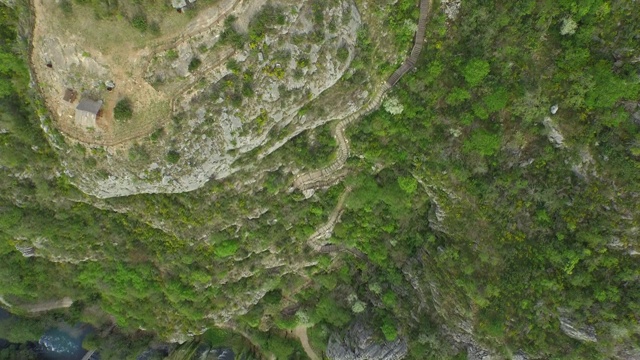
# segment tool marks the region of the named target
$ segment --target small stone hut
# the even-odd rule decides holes
[[[64,100],[71,103],[75,101],[77,96],[77,94],[73,89],[67,88],[65,91],[63,98],[63,100]]]
[[[82,98],[76,108],[75,119],[76,124],[81,126],[88,127],[96,127],[96,119],[102,105],[102,100],[96,101],[86,98]]]

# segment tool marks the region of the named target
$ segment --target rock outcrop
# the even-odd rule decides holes
[[[570,319],[562,316],[559,318],[560,322],[560,327],[563,332],[568,336],[574,339],[584,342],[597,342],[595,330],[592,326],[580,326]]]
[[[544,125],[548,133],[547,135],[550,142],[557,148],[565,148],[564,140],[564,136],[562,134],[558,129],[557,125],[552,121],[550,117],[546,117],[543,122]]]
[[[394,341],[390,342],[380,342],[376,341],[373,330],[365,325],[361,322],[357,321],[349,328],[344,336],[334,334],[330,337],[326,352],[327,357],[332,360],[398,360],[402,359],[406,356],[408,349],[405,339],[400,337]]]

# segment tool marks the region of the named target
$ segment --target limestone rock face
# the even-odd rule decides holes
[[[597,342],[597,338],[595,333],[595,329],[591,326],[580,326],[576,324],[571,320],[565,317],[560,317],[560,326],[562,331],[568,336],[574,339],[585,342]]]
[[[407,354],[408,349],[406,341],[401,337],[392,342],[377,342],[374,338],[374,331],[370,328],[360,322],[357,322],[352,325],[344,336],[333,334],[330,338],[326,353],[328,358],[332,360],[399,360],[404,358]]]
[[[559,130],[556,124],[548,117],[546,117],[543,122],[544,125],[548,133],[548,138],[551,143],[557,148],[565,148],[564,140],[564,136],[562,134]]]

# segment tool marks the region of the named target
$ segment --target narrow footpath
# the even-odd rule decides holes
[[[348,140],[345,135],[346,127],[360,118],[378,108],[382,102],[387,91],[397,84],[401,77],[414,68],[417,62],[424,45],[427,20],[432,4],[432,0],[421,0],[419,5],[420,12],[414,44],[410,54],[403,63],[378,89],[374,96],[365,107],[347,117],[340,120],[333,131],[333,135],[338,145],[337,154],[336,158],[333,163],[323,168],[300,174],[296,176],[293,183],[294,187],[302,191],[325,187],[334,184],[344,173],[338,171],[343,168],[350,154],[350,148]]]
[[[321,360],[321,357],[318,356],[311,347],[308,340],[307,332],[307,328],[304,326],[299,326],[294,329],[293,334],[298,337],[308,357],[312,360]]]

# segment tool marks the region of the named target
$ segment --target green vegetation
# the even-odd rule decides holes
[[[166,158],[168,162],[174,164],[178,162],[180,158],[180,154],[178,151],[174,150],[169,150],[171,151],[167,152]]]
[[[133,104],[129,98],[120,99],[114,108],[114,118],[118,121],[126,121],[131,119],[133,115]]]
[[[148,31],[147,30],[149,25],[146,17],[144,13],[136,13],[131,19],[131,23],[133,27],[142,32]]]
[[[199,58],[195,57],[193,58],[192,58],[188,66],[189,73],[190,72],[196,71],[199,68],[202,63],[202,62]]]
[[[443,11],[434,11],[427,28],[428,40],[415,72],[409,72],[389,94],[394,101],[348,128],[352,156],[346,162],[344,180],[307,198],[292,190],[293,169],[314,169],[330,164],[337,148],[329,124],[302,133],[249,169],[183,194],[147,194],[111,199],[94,199],[77,191],[60,158],[73,151],[97,166],[102,150],[71,146],[55,131],[36,92],[29,87],[26,42],[19,39],[17,18],[28,24],[27,8],[0,6],[0,204],[0,290],[15,312],[26,314],[19,306],[69,296],[75,300],[73,307],[0,324],[0,336],[17,341],[34,340],[42,330],[60,319],[89,322],[102,331],[116,325],[111,335],[87,338],[87,346],[97,346],[104,358],[124,358],[158,340],[210,329],[178,350],[191,355],[197,340],[212,346],[250,344],[253,352],[273,355],[278,359],[305,358],[300,343],[286,332],[300,324],[309,325],[310,344],[321,351],[332,334],[341,333],[357,319],[375,331],[376,340],[407,339],[410,359],[463,359],[467,355],[442,332],[443,324],[453,332],[472,327],[475,342],[507,358],[521,350],[535,358],[609,359],[640,343],[638,328],[640,263],[630,253],[637,250],[640,132],[636,115],[640,90],[636,27],[640,17],[631,2],[526,0],[510,2],[463,1],[458,20],[448,25]],[[287,20],[283,10],[271,5],[251,23],[249,35],[239,34],[230,17],[221,40],[234,47],[258,41],[263,33]],[[253,73],[230,61],[230,73],[210,95],[241,107],[244,97],[253,96]],[[415,2],[400,0],[396,5],[377,10],[399,43],[410,43],[407,20],[415,19]],[[357,56],[344,82],[362,84],[362,69],[374,63],[375,50],[369,38],[371,30],[364,25],[359,32]],[[345,193],[344,206],[324,252],[317,252],[306,241],[328,219]],[[598,343],[584,343],[564,335],[558,322],[561,315],[595,329]],[[179,145],[160,129],[148,141],[167,142],[166,160],[180,162]],[[564,147],[554,147],[542,122],[550,116],[565,139]],[[322,1],[313,1],[311,17],[315,27],[327,26]],[[73,6],[93,6],[102,13],[124,2],[74,1]],[[151,156],[140,143],[125,150],[132,161],[143,161]],[[252,131],[260,131],[270,119],[263,114],[242,124]],[[314,118],[327,110],[306,105],[298,114]],[[15,248],[36,246],[36,257],[26,258]],[[224,322],[238,331],[214,328]],[[548,110],[555,103],[560,109],[554,116]],[[273,129],[275,138],[289,129]],[[46,140],[41,124],[51,132]],[[276,67],[267,69],[277,78]]]

